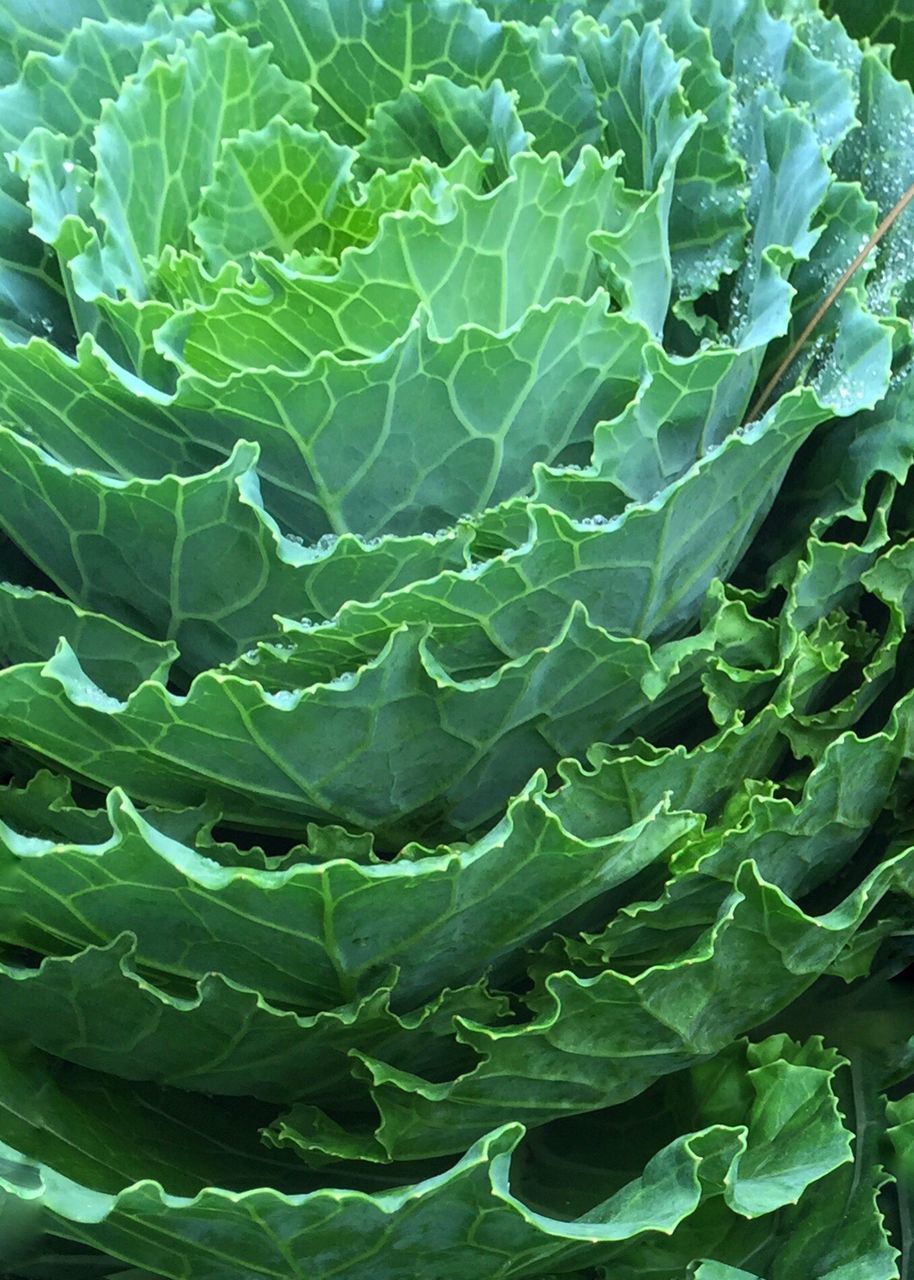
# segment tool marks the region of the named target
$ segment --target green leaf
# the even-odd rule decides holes
[[[731,1161],[740,1144],[740,1131],[721,1127],[685,1138],[660,1153],[643,1175],[580,1220],[569,1222],[533,1213],[509,1191],[512,1156],[523,1134],[516,1124],[489,1135],[449,1171],[410,1187],[373,1197],[346,1191],[321,1191],[308,1196],[282,1196],[269,1189],[238,1196],[210,1189],[192,1200],[167,1194],[153,1181],[112,1194],[96,1193],[21,1155],[9,1146],[2,1147],[4,1185],[33,1196],[40,1187],[45,1210],[56,1233],[95,1244],[178,1280],[190,1259],[202,1280],[228,1280],[240,1264],[252,1278],[277,1275],[276,1266],[300,1268],[313,1256],[333,1255],[341,1275],[362,1280],[370,1275],[405,1280],[421,1266],[462,1267],[471,1262],[476,1276],[493,1278],[503,1274],[506,1257],[532,1274],[555,1259],[564,1267],[612,1253],[646,1231],[669,1232],[700,1205],[709,1190],[701,1175]],[[483,1226],[467,1244],[468,1223]],[[201,1242],[201,1224],[206,1223],[205,1243]]]
[[[886,499],[891,503],[897,486],[903,486],[914,458],[906,426],[914,385],[914,365],[908,363],[895,375],[885,397],[872,412],[862,412],[843,421],[830,423],[826,432],[811,439],[807,466],[790,474],[775,508],[776,520],[769,532],[769,554],[775,563],[790,550],[795,561],[796,549],[805,545],[810,530],[819,537],[842,517],[866,525],[872,512],[878,512]],[[881,501],[867,504],[867,495],[879,493]]]
[[[5,663],[31,662],[52,653],[61,637],[76,646],[83,656],[87,675],[115,693],[125,694],[143,680],[160,677],[176,658],[173,644],[158,643],[124,627],[103,615],[87,613],[57,596],[0,581],[0,652]]]
[[[107,831],[68,828],[59,835],[42,822],[49,843],[18,835],[24,814],[34,823],[52,802],[33,787],[6,819],[3,861],[2,935],[7,941],[51,953],[107,943],[129,928],[137,937],[137,960],[146,969],[197,980],[214,970],[234,982],[251,982],[264,997],[314,1010],[343,1003],[372,990],[373,978],[397,970],[395,997],[398,1008],[411,1008],[443,989],[480,976],[493,953],[510,954],[557,919],[630,879],[655,861],[698,821],[693,815],[670,812],[662,797],[627,806],[617,801],[617,835],[594,831],[588,817],[598,795],[605,807],[614,788],[625,793],[609,768],[586,786],[573,775],[557,793],[548,793],[542,775],[536,775],[492,831],[464,848],[408,849],[394,862],[355,864],[344,848],[327,848],[325,859],[274,870],[215,864],[212,847],[201,843],[199,853],[159,831],[160,815],[140,815],[120,791],[110,796]],[[141,883],[149,914],[130,907]],[[497,897],[487,891],[492,882],[501,885]],[[27,900],[33,905],[27,914],[18,910]]]
[[[217,0],[213,7],[219,22],[257,42],[272,41],[275,61],[287,75],[310,86],[318,108],[318,124],[340,140],[356,146],[367,134],[369,117],[379,104],[391,101],[417,81],[433,74],[460,86],[477,85],[485,90],[496,78],[518,94],[518,111],[524,127],[534,134],[538,152],[576,155],[582,144],[595,141],[600,130],[594,97],[570,59],[547,52],[538,33],[522,26],[492,24],[483,12],[464,0],[433,0],[418,7],[409,0],[388,0],[381,9],[367,9],[357,0],[321,0],[293,8],[279,0],[256,4],[251,0]]]
[[[265,50],[252,51],[245,42],[229,33],[208,39],[198,34],[168,61],[154,61],[103,108],[95,143],[96,167],[94,209],[105,230],[98,253],[89,253],[83,265],[82,293],[87,294],[93,283],[99,293],[127,289],[137,300],[146,297],[147,258],[157,258],[165,247],[189,248],[189,223],[198,206],[201,189],[212,181],[220,143],[246,129],[259,129],[277,114],[306,127],[313,121],[313,108],[308,90],[287,80],[269,61]],[[144,156],[142,168],[135,171],[127,159],[134,152]]]
[[[351,1077],[349,1052],[352,1047],[383,1053],[412,1070],[440,1070],[454,1057],[453,1020],[456,1013],[479,1020],[498,1017],[501,1005],[479,988],[437,995],[430,1005],[402,1019],[390,1010],[390,991],[379,989],[360,1002],[306,1017],[270,1006],[259,994],[211,972],[184,994],[170,994],[139,974],[135,960],[136,941],[125,933],[105,947],[90,947],[72,956],[47,958],[38,970],[0,963],[0,990],[3,996],[0,1024],[7,1043],[29,1043],[60,1058],[127,1080],[149,1081],[199,1093],[254,1098],[277,1102],[308,1099],[324,1103],[347,1091],[355,1097],[359,1089]]]
[[[914,1063],[907,971],[914,933],[914,697],[908,652],[914,605],[910,216],[903,215],[832,303],[771,396],[766,384],[914,175],[911,87],[892,79],[890,47],[854,40],[812,0],[326,0],[11,0],[0,17],[0,571],[0,1227],[10,1280],[416,1280],[894,1280],[910,1266],[907,1079]]]
[[[92,137],[103,99],[116,96],[124,79],[136,72],[141,62],[172,52],[178,41],[211,27],[211,20],[201,9],[185,17],[173,18],[160,6],[86,4],[86,20],[69,31],[65,24],[59,32],[47,4],[34,14],[49,36],[61,35],[60,48],[49,39],[47,52],[33,47],[23,62],[19,79],[0,88],[0,148],[9,155],[10,165],[0,165],[0,262],[0,291],[7,296],[6,309],[22,328],[40,335],[51,334],[64,346],[70,345],[70,310],[79,327],[85,324],[84,305],[75,300],[65,271],[61,282],[42,241],[55,244],[59,182],[72,189],[72,200],[81,203],[87,216],[90,192],[83,166],[93,169]],[[37,134],[59,138],[59,152],[52,155],[45,148],[38,157],[38,175],[29,169],[28,156]],[[82,238],[63,255],[70,258],[84,248],[89,229],[80,221]],[[124,21],[102,21],[106,11],[123,10]]]
[[[478,1066],[449,1082],[437,1083],[405,1073],[366,1055],[360,1055],[381,1119],[375,1134],[375,1159],[406,1159],[457,1150],[522,1103],[526,1124],[541,1124],[567,1114],[616,1105],[639,1094],[655,1080],[719,1050],[750,1027],[772,1016],[802,993],[863,925],[879,898],[894,887],[911,892],[911,856],[902,854],[873,871],[844,901],[823,916],[810,917],[780,891],[763,881],[751,861],[743,864],[713,927],[675,962],[643,970],[633,977],[606,968],[581,979],[571,972],[550,973],[534,1001],[535,1019],[511,1028],[489,1028],[462,1022],[459,1038],[479,1054]],[[332,1152],[317,1139],[317,1150]]]
[[[723,1192],[730,1207],[747,1218],[756,1217],[795,1203],[810,1182],[818,1181],[852,1160],[850,1134],[844,1129],[837,1099],[830,1083],[841,1058],[812,1041],[801,1054],[795,1054],[787,1037],[773,1037],[757,1046],[748,1046],[747,1057],[753,1068],[748,1075],[756,1094],[749,1123],[750,1140],[732,1184]]]
[[[0,789],[0,811],[3,821],[14,824],[17,831],[43,838],[101,843],[111,834],[105,810],[81,808],[74,798],[71,780],[41,768],[37,773],[32,770],[26,782],[18,783],[12,781]]]
[[[257,1128],[270,1114],[268,1105],[236,1100],[233,1114],[221,1104],[196,1095],[125,1081],[58,1061],[38,1052],[9,1046],[0,1057],[0,1144],[51,1164],[59,1176],[80,1178],[91,1188],[112,1193],[152,1175],[179,1194],[192,1195],[213,1183],[240,1191],[263,1183],[298,1191],[308,1184],[291,1158],[265,1148],[257,1139]]]
[[[597,95],[600,113],[605,123],[605,149],[610,155],[620,149],[622,173],[629,188],[648,191],[654,189],[671,160],[677,155],[691,130],[689,106],[680,85],[680,69],[658,27],[648,25],[640,32],[628,21],[620,23],[609,36],[598,24],[577,23],[574,31],[579,57]]]
[[[598,291],[590,302],[559,299],[543,308],[533,307],[502,337],[467,323],[445,342],[433,337],[427,324],[418,319],[383,355],[350,362],[330,353],[316,356],[305,374],[273,368],[243,370],[219,384],[191,374],[182,379],[174,411],[189,423],[193,436],[227,452],[239,436],[261,444],[260,474],[268,507],[285,527],[311,540],[326,532],[406,535],[437,528],[525,490],[533,462],[552,459],[568,445],[584,442],[598,418],[618,411],[636,388],[645,333],[642,327],[607,311],[607,296]]]
[[[47,341],[9,342],[0,334],[0,406],[6,420],[17,423],[18,434],[34,440],[44,450],[72,467],[93,469],[125,479],[193,474],[213,466],[226,456],[194,439],[182,426],[181,417],[169,411],[168,397],[113,363],[88,334],[80,343],[74,359]]]
[[[910,707],[903,705],[886,731],[862,740],[849,733],[831,741],[795,802],[786,796],[757,793],[724,811],[720,824],[673,855],[670,879],[661,897],[621,911],[600,934],[587,937],[608,964],[661,963],[689,942],[698,931],[711,925],[743,860],[751,859],[763,877],[799,900],[841,873],[868,834],[887,801],[911,733]],[[683,808],[684,802],[674,793],[673,804]]]
[[[914,1202],[914,1148],[911,1141],[914,1136],[914,1104],[909,1093],[887,1104],[886,1115],[888,1126],[886,1133],[891,1149],[890,1169],[894,1180],[894,1193],[897,1199],[901,1249],[901,1265],[904,1270],[910,1267],[912,1206]],[[870,1235],[875,1235],[871,1228]]]
[[[823,32],[823,23],[816,21],[816,8],[800,0],[800,13],[796,14],[792,0],[773,0],[770,5],[748,2],[727,5],[718,0],[691,0],[693,16],[710,32],[714,51],[724,74],[734,80],[737,98],[753,115],[763,100],[769,107],[789,104],[808,120],[829,157],[855,124],[855,78],[861,51],[835,33]],[[789,18],[780,16],[783,9],[789,11]]]
[[[417,85],[404,90],[391,102],[379,104],[367,125],[365,137],[357,151],[366,173],[378,168],[392,173],[405,168],[415,159],[424,157],[446,169],[468,146],[482,157],[491,155],[492,176],[489,184],[496,185],[511,175],[511,157],[527,149],[533,137],[524,130],[516,109],[516,93],[510,93],[498,79],[493,81],[485,88],[458,85],[439,75],[431,75]]]
[[[418,311],[428,317],[428,333],[440,341],[454,340],[461,328],[471,324],[503,337],[531,320],[530,308],[591,299],[599,282],[587,233],[618,220],[614,206],[621,189],[615,165],[588,148],[566,178],[555,155],[543,159],[523,153],[514,162],[510,178],[491,193],[478,193],[458,185],[444,204],[383,220],[376,240],[362,252],[345,254],[336,274],[308,274],[266,261],[258,264],[254,287],[221,291],[212,306],[178,316],[163,328],[159,344],[188,369],[220,382],[234,374],[279,368],[290,373],[308,371],[321,353],[333,351],[342,362],[383,354],[408,331]]]
[[[853,1088],[842,1101],[851,1114],[855,1133],[855,1159],[853,1167],[841,1170],[827,1178],[787,1216],[780,1246],[766,1274],[777,1280],[785,1280],[800,1273],[822,1280],[896,1280],[898,1251],[888,1240],[877,1194],[888,1179],[880,1164],[880,1130],[884,1123],[885,1105],[859,1060],[852,1063]]]
[[[516,516],[525,534],[519,546],[459,573],[444,573],[434,580],[406,588],[370,605],[346,604],[330,628],[315,632],[287,625],[297,650],[288,660],[308,660],[312,652],[337,643],[342,654],[368,646],[377,653],[378,641],[395,626],[432,624],[443,639],[472,623],[504,654],[520,657],[535,643],[550,643],[576,600],[588,599],[590,621],[619,637],[665,637],[687,629],[712,580],[729,573],[765,511],[768,495],[757,479],[761,474],[774,489],[790,458],[825,413],[810,392],[784,397],[765,419],[706,455],[679,480],[647,502],[632,504],[619,517],[604,516],[594,500],[589,515],[573,521],[544,505],[512,503],[481,518],[483,532]],[[585,471],[568,476],[569,484],[588,491],[592,480]],[[697,563],[692,549],[700,530],[704,555]]]
[[[325,249],[330,245],[337,206],[346,207],[346,191],[355,152],[332,141],[327,135],[275,118],[257,132],[245,130],[227,141],[215,166],[214,179],[203,194],[199,213],[190,228],[207,261],[217,269],[224,264],[262,250],[281,256],[295,250]]]
[[[808,354],[802,352],[800,364],[812,363],[806,375],[824,403],[831,405],[838,414],[874,408],[882,397],[891,374],[893,337],[890,327],[876,318],[868,309],[865,264],[833,306],[825,324],[817,325],[815,342]],[[857,184],[834,183],[823,204],[824,231],[806,263],[800,262],[791,274],[791,286],[797,290],[793,320],[783,346],[792,345],[821,304],[875,230],[876,208],[863,198]],[[779,361],[783,352],[776,349],[772,359]],[[825,359],[815,359],[825,347]],[[790,377],[797,377],[796,363]]]
[[[366,246],[377,236],[383,213],[413,209],[422,192],[433,203],[452,183],[477,188],[486,170],[485,162],[466,150],[444,169],[424,158],[412,160],[394,172],[375,171],[363,184],[354,182],[351,171],[357,153],[332,141],[327,134],[290,125],[278,117],[257,132],[245,131],[224,144],[212,184],[203,192],[199,214],[191,226],[195,237],[210,264],[221,267],[261,251],[280,257],[298,252],[324,251],[336,257],[350,245]],[[285,263],[289,276],[295,278],[291,260]],[[175,303],[187,300],[186,292]]]
[[[1,523],[62,590],[85,607],[98,610],[152,636],[177,642],[183,669],[195,673],[218,661],[234,658],[256,640],[276,633],[275,615],[306,612],[318,618],[331,618],[344,603],[360,598],[370,600],[407,583],[464,566],[469,532],[382,539],[369,546],[350,534],[315,547],[305,547],[284,537],[262,505],[255,469],[258,448],[240,441],[225,464],[196,477],[124,482],[88,470],[68,468],[14,434],[0,429],[0,457],[10,492]],[[53,643],[19,661],[50,656],[57,642]],[[217,571],[218,564],[232,563],[230,580]],[[142,676],[125,687],[135,688]]]

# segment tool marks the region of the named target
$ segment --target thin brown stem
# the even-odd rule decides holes
[[[842,274],[795,341],[753,404],[746,419],[747,424],[762,416],[779,384],[824,317],[840,296],[857,271],[895,223],[914,198],[914,184],[912,184],[882,221],[874,233]]]

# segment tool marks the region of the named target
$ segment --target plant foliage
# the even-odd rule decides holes
[[[800,347],[762,413],[753,404],[831,289],[914,179],[913,7],[836,4],[851,33],[812,0],[175,0],[4,0],[0,30],[0,721],[7,739],[0,790],[0,1237],[9,1276],[31,1280],[892,1280],[914,1269],[914,989],[907,978],[914,934],[914,234],[902,215]]]

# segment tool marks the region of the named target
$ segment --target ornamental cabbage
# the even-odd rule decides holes
[[[914,668],[914,233],[903,207],[914,179],[913,6],[806,0],[3,0],[0,24],[0,605],[0,1233],[9,1277],[39,1280],[894,1280],[914,1267]]]

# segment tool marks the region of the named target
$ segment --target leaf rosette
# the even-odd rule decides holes
[[[914,174],[914,111],[903,52],[858,42],[810,0],[613,0],[608,4],[449,0],[211,0],[210,4],[80,0],[45,8],[16,0],[0,16],[0,558],[0,714],[8,742],[0,806],[0,1226],[21,1280],[454,1277],[892,1280],[909,1245],[907,966],[914,885],[909,809],[914,703],[907,671],[914,563],[911,514],[911,233],[904,218],[876,234]],[[805,342],[798,340],[843,271],[871,239],[874,247]]]

